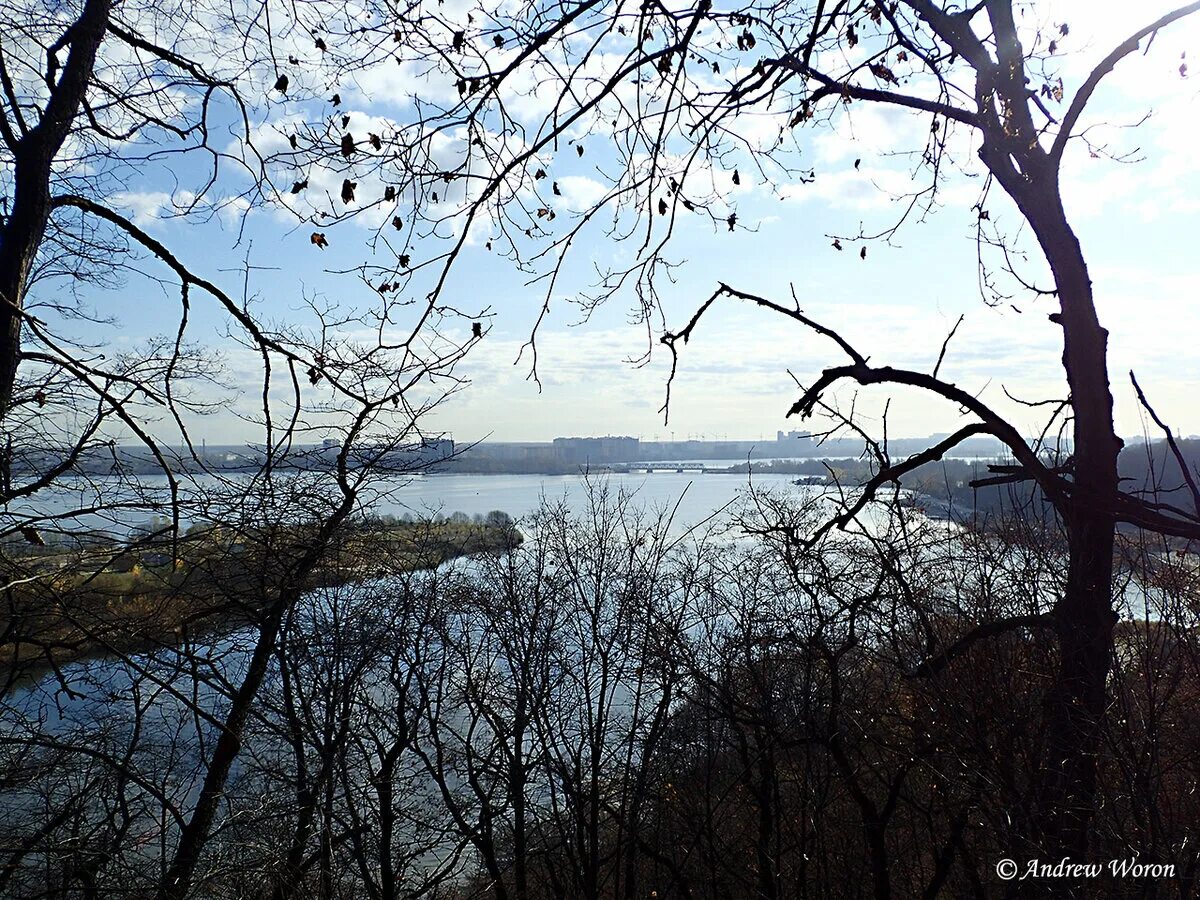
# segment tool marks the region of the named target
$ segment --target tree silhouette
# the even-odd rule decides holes
[[[659,290],[675,264],[665,253],[681,216],[706,216],[719,234],[746,226],[729,191],[752,171],[765,182],[812,180],[791,149],[804,129],[830,128],[847,106],[879,103],[929,122],[923,141],[909,148],[920,168],[902,215],[883,232],[835,237],[832,244],[887,237],[933,210],[948,169],[974,165],[962,147],[971,146],[987,178],[975,211],[981,245],[993,248],[1021,289],[1055,297],[1069,399],[1057,405],[1046,430],[1069,426],[1070,453],[1033,441],[971,392],[939,376],[946,345],[931,372],[876,364],[833,329],[804,315],[798,302],[769,299],[723,282],[685,324],[660,336],[673,360],[715,304],[732,299],[755,304],[831,340],[847,361],[821,371],[788,410],[803,417],[827,410],[826,394],[837,385],[896,386],[923,392],[968,411],[974,421],[912,459],[893,462],[884,444],[871,444],[876,470],[861,498],[824,527],[847,527],[879,489],[980,433],[999,438],[1017,462],[982,483],[1030,483],[1052,506],[1067,536],[1067,577],[1062,595],[1042,617],[985,622],[946,652],[955,657],[971,643],[1034,624],[1055,634],[1061,663],[1051,694],[1045,765],[1031,841],[1079,858],[1086,855],[1089,821],[1096,803],[1096,758],[1116,621],[1112,603],[1114,535],[1121,524],[1184,539],[1200,537],[1200,495],[1185,462],[1184,501],[1123,490],[1116,464],[1122,445],[1114,426],[1106,331],[1097,315],[1087,263],[1062,201],[1059,176],[1071,141],[1086,142],[1089,106],[1106,76],[1163,30],[1200,9],[1192,2],[1130,31],[1073,91],[1055,74],[1058,45],[1069,40],[1070,23],[1022,24],[1011,0],[955,5],[928,0],[836,2],[625,4],[589,0],[549,8],[533,3],[464,19],[432,13],[402,21],[402,59],[457,87],[457,99],[424,105],[405,133],[405,151],[379,161],[401,194],[436,198],[437,183],[467,183],[452,211],[426,203],[411,210],[420,236],[431,239],[445,221],[455,221],[453,236],[428,258],[443,280],[477,230],[545,290],[539,326],[573,248],[598,230],[629,245],[631,261],[603,271],[582,300],[585,308],[631,289],[648,324],[660,315]],[[1048,266],[1053,286],[1039,290],[1014,269],[1011,236],[997,232],[985,202],[995,185],[1012,201]],[[562,184],[590,151],[601,157],[587,173],[603,185],[562,227],[553,225]],[[452,165],[430,172],[427,149],[435,135],[457,135]],[[778,137],[755,143],[742,130],[752,119],[776,124]],[[995,280],[981,255],[984,286]],[[536,324],[530,339],[536,376]]]

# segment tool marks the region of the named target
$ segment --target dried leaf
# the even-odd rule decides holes
[[[346,114],[342,116],[341,123],[344,130],[347,127],[350,121],[350,115]]]
[[[356,148],[355,142],[351,134],[348,132],[342,136],[340,149],[342,156],[347,159],[354,154]]]
[[[396,230],[400,230],[403,226],[403,222],[400,216],[396,215],[398,216],[394,216],[391,223]]]
[[[308,187],[308,178],[293,183],[290,193],[294,195],[299,193]]]
[[[658,201],[658,211],[660,215],[666,215],[668,211],[668,205],[664,199],[660,198]]]
[[[327,50],[327,46],[323,39],[317,36],[314,43],[316,48],[317,49],[323,52]]]
[[[867,249],[864,245],[860,250],[860,259],[865,261],[867,254]]]
[[[498,34],[493,37],[493,41],[495,48],[500,48],[504,46],[505,40],[503,36]]]
[[[396,190],[394,186],[389,185],[385,187],[383,198],[385,202],[393,202],[396,197]]]
[[[832,247],[840,252],[843,248],[839,239],[834,239],[832,243]]]
[[[315,232],[310,235],[310,243],[315,246],[322,249],[326,248],[328,246],[328,242],[324,233]]]
[[[294,150],[298,149],[298,143],[297,136],[293,134],[288,137],[290,147]]]
[[[472,337],[477,339],[483,337],[482,328],[482,324],[477,321],[472,323]]]
[[[539,167],[535,172],[534,176],[535,180],[543,179],[547,177],[545,170]]]
[[[452,48],[456,51],[460,51],[464,48],[465,42],[465,31],[455,31],[452,42]]]
[[[353,182],[348,179],[344,179],[341,191],[341,198],[344,204],[349,204],[355,201],[355,191],[357,187],[357,183]]]
[[[556,181],[552,183],[552,191],[554,195],[559,196],[561,195],[561,192],[557,182]]]
[[[399,263],[401,267],[406,268],[410,265],[410,256],[407,254],[402,254],[399,258]]]
[[[281,93],[286,93],[289,85],[289,78],[287,74],[280,74],[277,79],[274,85],[274,90],[275,90]]]
[[[335,93],[331,98],[330,102],[335,108],[341,104],[341,98],[339,93]]]
[[[379,151],[382,149],[382,141],[380,136],[374,133],[369,133],[368,141],[374,150]]]
[[[898,79],[890,68],[881,63],[872,63],[869,67],[871,72],[879,79],[889,84],[898,84]]]
[[[576,145],[577,156],[581,157],[584,153],[584,148],[580,145]]]
[[[735,169],[732,178],[732,182],[735,186],[741,183],[739,170]]]
[[[732,232],[734,231],[737,219],[736,213],[731,213],[727,219],[727,223],[729,231]]]

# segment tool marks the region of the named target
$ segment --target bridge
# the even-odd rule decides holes
[[[694,472],[725,471],[727,467],[721,466],[708,467],[702,462],[645,461],[613,464],[606,467],[612,471],[629,473],[638,472],[652,473],[658,471],[675,472],[679,473],[688,472]]]

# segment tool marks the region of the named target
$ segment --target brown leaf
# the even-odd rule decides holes
[[[735,185],[740,185],[741,181],[739,172],[736,168],[732,177],[732,183]]]
[[[890,68],[881,63],[872,63],[869,67],[871,72],[879,79],[889,84],[898,84],[898,79]]]
[[[543,207],[537,209],[536,214],[539,219],[547,217],[551,211],[547,208]]]
[[[660,198],[658,201],[658,211],[660,215],[666,215],[668,211],[668,205],[664,199]]]
[[[843,248],[839,239],[834,239],[832,243],[832,247],[840,252]]]
[[[308,179],[294,182],[290,192],[294,195],[299,193],[305,189],[308,185]]]
[[[560,189],[556,181],[552,183],[552,191],[554,195],[558,196],[562,195]]]
[[[340,150],[344,158],[348,158],[353,155],[356,150],[355,142],[351,134],[348,132],[342,136]]]
[[[342,116],[341,123],[344,130],[348,125],[351,117],[347,114]]]
[[[394,186],[388,185],[385,189],[383,198],[385,202],[391,202],[395,200],[396,196],[396,190]]]
[[[728,229],[731,233],[734,231],[737,219],[736,213],[731,213],[727,220]]]
[[[321,374],[315,366],[310,366],[307,373],[310,384],[315,385],[321,380]]]
[[[584,148],[580,145],[576,145],[577,156],[581,157],[584,153]]]
[[[867,249],[864,245],[860,250],[860,259],[865,261],[867,254]]]
[[[289,85],[289,78],[287,74],[280,74],[277,79],[274,85],[274,90],[275,90],[281,93],[286,93]]]
[[[328,242],[324,233],[315,232],[310,235],[310,243],[318,248],[323,249],[328,246]]]
[[[379,151],[382,149],[382,141],[380,136],[374,133],[369,133],[368,141],[374,150]]]
[[[480,338],[483,336],[482,329],[482,324],[476,321],[472,323],[472,338]]]
[[[400,216],[393,216],[392,223],[393,227],[397,230],[400,230],[403,226],[403,222]]]
[[[503,47],[505,40],[501,35],[497,34],[493,38],[494,47],[499,48]]]
[[[335,93],[331,98],[330,103],[335,107],[339,106],[341,102],[341,98],[339,93]]]
[[[323,52],[327,50],[327,46],[325,42],[321,37],[317,37],[314,42],[316,49],[317,49]]]
[[[355,191],[357,187],[357,183],[353,182],[348,179],[344,179],[341,191],[341,198],[344,204],[351,204],[355,198]]]
[[[539,167],[535,172],[534,176],[535,180],[543,179],[547,177],[545,170]]]
[[[464,48],[465,42],[465,31],[455,31],[452,42],[452,46],[455,51],[460,51]]]
[[[288,137],[290,147],[294,150],[298,149],[298,143],[297,136],[293,134]]]
[[[399,258],[399,262],[401,267],[406,268],[410,265],[410,256],[407,254],[402,254]]]

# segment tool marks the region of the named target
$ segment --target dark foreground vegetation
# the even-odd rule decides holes
[[[687,534],[599,484],[583,510],[546,507],[525,527],[524,545],[438,570],[414,568],[408,548],[394,554],[370,544],[372,579],[340,579],[314,586],[286,615],[235,765],[195,870],[195,895],[216,898],[595,898],[990,897],[1004,894],[996,862],[1041,856],[1030,827],[1051,777],[1046,696],[1058,666],[1051,611],[1063,588],[1062,540],[1030,517],[998,520],[986,531],[952,529],[895,508],[873,512],[871,529],[821,530],[827,507],[795,508],[769,495],[748,502],[734,534]],[[194,762],[211,740],[248,649],[229,636],[199,635],[153,652],[71,666],[31,687],[10,685],[3,700],[6,816],[0,819],[0,890],[15,896],[154,896],[178,836],[177,810],[199,787]],[[1117,553],[1119,624],[1097,773],[1102,802],[1091,829],[1097,861],[1133,859],[1173,867],[1173,876],[1074,880],[1071,891],[1090,897],[1189,896],[1200,859],[1200,637],[1200,572],[1195,559],[1152,542],[1120,540]],[[1051,886],[1044,880],[1021,885],[1026,894]]]

